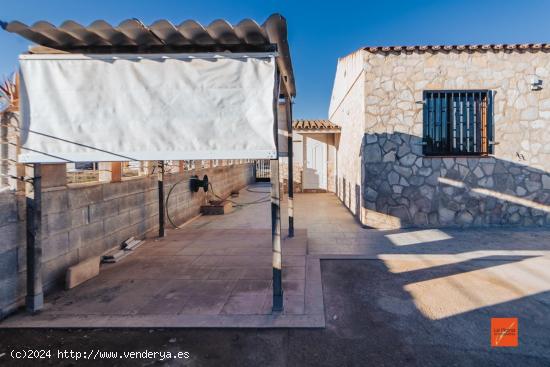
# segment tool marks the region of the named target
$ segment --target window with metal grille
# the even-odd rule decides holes
[[[460,90],[440,91],[435,90],[423,92],[423,154],[428,155],[485,155],[493,153],[493,101],[492,90]]]

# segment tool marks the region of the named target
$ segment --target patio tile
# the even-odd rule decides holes
[[[305,258],[304,256],[294,255],[285,255],[283,252],[283,267],[293,267],[297,266],[300,267],[304,267],[305,265]]]
[[[138,313],[141,314],[164,314],[168,315],[177,314],[182,308],[186,300],[189,296],[182,292],[172,290],[168,292],[162,292],[155,297],[149,300],[143,307],[139,308]]]
[[[284,300],[284,314],[305,314],[305,304],[303,295],[293,295],[285,294],[283,298]]]
[[[206,248],[200,247],[195,247],[192,246],[184,248],[177,253],[177,255],[201,255],[204,253],[205,249]]]
[[[198,267],[203,266],[207,266],[212,267],[218,265],[220,262],[222,260],[220,256],[214,256],[202,255],[198,257],[190,264],[193,266]]]
[[[262,256],[258,255],[256,256],[225,256],[220,259],[219,265],[224,266],[247,267],[252,266],[259,267],[263,266],[267,267],[271,267],[272,256]]]
[[[267,293],[270,289],[271,281],[267,280],[256,280],[242,279],[237,281],[234,288],[231,293],[233,295],[242,295],[259,294],[263,294]]]
[[[82,314],[137,314],[140,308],[146,304],[160,292],[164,284],[164,281],[145,280],[135,281],[126,281],[119,282],[116,287],[108,288],[93,289],[88,295],[88,297],[77,298],[75,303],[60,310],[55,313]]]
[[[284,294],[291,295],[303,295],[305,292],[305,281],[303,280],[283,280],[283,288]]]
[[[271,267],[272,266],[268,267],[250,267],[244,268],[244,273],[241,278],[242,279],[246,279],[267,280],[271,280],[273,275],[273,271]]]
[[[212,269],[211,267],[186,266],[185,266],[184,266],[179,269],[176,269],[171,275],[171,279],[188,280],[203,280],[207,279]]]
[[[285,267],[283,266],[282,274],[283,276],[283,280],[301,280],[305,279],[305,267],[293,267],[289,266]]]
[[[157,247],[153,246],[149,246],[146,248],[141,248],[141,247],[136,250],[136,255],[140,257],[147,256],[166,256],[175,255],[179,253],[183,248],[182,246],[169,246],[171,247],[165,246]]]
[[[226,295],[219,295],[215,296],[205,295],[198,295],[187,298],[183,306],[178,313],[180,314],[211,315],[218,315],[221,311],[229,297]]]
[[[216,295],[229,295],[235,285],[236,281],[232,280],[195,280],[191,281],[182,281],[187,283],[183,285],[183,287],[188,295],[193,296]]]
[[[304,247],[301,248],[299,247],[295,248],[286,248],[283,250],[285,254],[290,255],[306,255],[307,251],[308,250]]]
[[[213,268],[208,275],[207,279],[218,280],[227,280],[231,279],[234,280],[241,279],[242,275],[244,274],[245,270],[244,268],[230,268],[232,267],[224,268],[221,267],[217,268]]]
[[[146,258],[145,257],[144,261],[150,264],[161,263],[185,265],[191,264],[198,256],[185,256],[175,255],[165,256],[151,255]]]
[[[239,315],[267,314],[271,312],[270,304],[267,299],[271,297],[265,293],[261,296],[255,295],[245,295],[231,296],[227,301],[221,310],[221,314]]]
[[[227,255],[236,256],[253,256],[258,255],[269,256],[273,253],[271,247],[238,247],[240,248],[236,248],[228,249],[227,254]]]

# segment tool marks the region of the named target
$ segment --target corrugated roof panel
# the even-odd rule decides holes
[[[128,38],[141,47],[149,48],[150,47],[160,46],[164,43],[158,39],[144,24],[139,21],[135,19],[130,19],[123,22],[118,26],[118,30],[126,35]]]
[[[89,32],[93,32],[99,36],[109,44],[114,47],[135,46],[138,45],[122,32],[114,28],[108,23],[102,20],[97,20],[92,23],[87,29]],[[94,44],[90,44],[86,47],[93,47],[98,46]]]
[[[268,39],[268,38],[264,30],[254,21],[250,19],[244,19],[235,26],[235,32],[240,39],[244,40],[247,44],[256,45],[260,45],[265,43]]]
[[[235,32],[234,28],[226,21],[221,19],[218,19],[210,24],[207,29],[210,36],[214,39],[216,43],[221,44],[234,45],[241,44],[243,41],[239,38]]]
[[[192,43],[185,37],[182,34],[172,23],[166,20],[159,20],[154,23],[150,26],[150,30],[160,39],[166,44],[171,45],[178,47],[189,45]]]
[[[39,45],[61,51],[85,53],[148,52],[218,52],[225,51],[242,52],[273,51],[276,44],[278,53],[277,62],[288,95],[295,96],[295,86],[287,35],[287,27],[285,18],[278,14],[272,14],[261,26],[252,20],[246,18],[234,26],[224,20],[216,20],[206,27],[193,20],[187,20],[177,26],[166,20],[158,20],[149,27],[136,19],[125,20],[116,27],[102,20],[98,20],[86,27],[70,20],[57,27],[47,22],[41,21],[29,26],[17,21],[8,23],[0,22],[1,27],[8,31],[19,35]]]
[[[192,44],[201,45],[214,45],[216,44],[213,38],[209,34],[205,28],[199,23],[193,20],[186,20],[178,26],[178,29],[184,37],[191,41]]]
[[[95,33],[87,30],[87,29],[78,23],[69,20],[64,22],[59,28],[63,30],[67,33],[71,35],[75,38],[82,42],[83,45],[90,44],[97,46],[110,46],[110,43]]]

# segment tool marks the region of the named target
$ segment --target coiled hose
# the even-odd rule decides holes
[[[221,197],[215,193],[213,186],[211,182],[209,182],[210,191],[214,197],[222,201],[229,201],[237,207],[243,207],[249,205],[253,205],[268,202],[271,200],[269,195],[263,196],[256,200],[250,202],[238,203],[230,199]],[[180,227],[174,223],[173,219],[170,215],[169,206],[169,200],[173,191],[177,185],[189,179],[187,178],[182,178],[182,179],[173,184],[169,190],[166,197],[165,201],[166,215],[171,225],[176,229],[180,229]],[[255,193],[268,193],[270,192],[259,191],[253,190],[246,188],[247,191]],[[191,177],[190,179],[196,179]]]

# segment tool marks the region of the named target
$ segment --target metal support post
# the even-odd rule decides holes
[[[165,227],[164,229],[165,222],[164,193],[164,161],[159,161],[158,163],[159,167],[158,174],[157,173],[158,189],[159,215],[159,237],[164,237],[165,233]]]
[[[294,198],[293,185],[293,144],[292,121],[292,104],[288,96],[285,101],[286,105],[287,122],[288,138],[288,219],[289,223],[288,234],[289,237],[294,237],[294,207],[293,202]]]
[[[273,289],[273,306],[272,310],[275,312],[279,312],[283,310],[283,299],[282,276],[282,262],[281,239],[280,201],[279,163],[279,160],[271,160],[271,208],[272,230],[272,247]]]
[[[26,306],[28,311],[33,313],[43,309],[43,294],[41,270],[42,260],[42,202],[41,193],[42,189],[41,176],[41,164],[33,164],[33,177],[32,181],[26,184],[27,243],[27,285]]]

